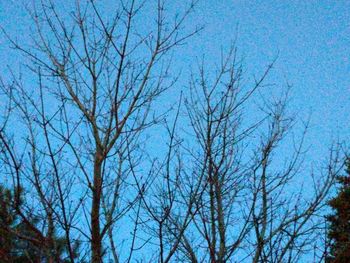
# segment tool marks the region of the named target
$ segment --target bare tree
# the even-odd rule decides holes
[[[138,139],[143,130],[161,120],[161,114],[154,115],[151,107],[153,102],[166,90],[174,84],[175,79],[170,77],[170,61],[166,57],[170,50],[179,45],[200,29],[182,34],[182,25],[194,6],[193,2],[189,4],[189,8],[172,20],[167,17],[163,1],[158,1],[154,6],[155,22],[141,34],[137,26],[141,18],[137,18],[142,12],[146,2],[132,1],[114,3],[111,17],[106,18],[95,1],[77,1],[70,16],[62,14],[62,7],[56,7],[53,1],[38,1],[28,10],[34,24],[32,42],[27,46],[17,42],[6,33],[13,47],[26,56],[30,70],[37,80],[33,87],[29,87],[14,76],[12,85],[2,84],[2,90],[9,100],[9,112],[18,111],[23,121],[25,132],[24,139],[28,146],[18,145],[11,138],[12,129],[3,127],[1,131],[1,137],[5,156],[11,156],[8,166],[15,178],[14,187],[20,188],[21,183],[33,188],[38,204],[43,207],[43,226],[49,238],[57,225],[64,232],[70,261],[74,262],[72,247],[72,229],[87,239],[91,247],[91,262],[100,262],[107,253],[103,247],[105,235],[109,236],[114,261],[118,263],[118,248],[114,245],[116,233],[113,232],[114,224],[136,205],[143,192],[136,187],[130,174],[137,164],[130,162],[130,157],[139,146]],[[82,218],[86,218],[86,224],[81,223]],[[27,157],[27,146],[30,150]],[[23,214],[24,219],[29,215]]]
[[[303,144],[307,128],[306,124],[299,142],[295,142],[293,151],[283,158],[277,158],[278,148],[291,132],[295,121],[287,113],[288,92],[279,99],[270,101],[260,98],[261,115],[256,112],[257,120],[245,117],[245,108],[250,106],[249,101],[253,99],[256,93],[262,96],[260,90],[274,63],[269,64],[260,78],[256,80],[251,89],[243,86],[242,67],[237,58],[237,50],[233,47],[227,56],[223,56],[215,72],[206,70],[207,63],[201,63],[198,74],[193,74],[190,84],[190,95],[186,103],[190,126],[193,130],[193,141],[187,149],[189,156],[186,162],[192,164],[188,167],[193,175],[186,185],[191,189],[200,183],[202,190],[197,193],[192,209],[193,217],[187,231],[181,238],[181,246],[179,250],[187,261],[194,262],[250,262],[297,262],[303,254],[312,249],[323,222],[320,215],[333,182],[342,167],[339,149],[332,149],[328,167],[325,172],[318,176],[311,174],[308,179],[315,184],[308,187],[308,192],[300,185],[301,177],[308,173],[303,171]],[[193,199],[193,195],[183,195],[183,202]]]
[[[207,62],[200,63],[198,73],[192,73],[188,89],[179,95],[173,110],[159,111],[154,105],[168,89],[174,86],[178,78],[172,68],[171,52],[201,29],[186,30],[183,26],[196,5],[192,0],[186,10],[172,18],[167,12],[164,1],[119,1],[108,7],[94,0],[76,1],[72,6],[56,5],[52,0],[41,0],[26,8],[33,24],[31,42],[26,45],[17,41],[4,31],[13,48],[23,55],[29,78],[10,69],[10,78],[1,78],[0,95],[4,104],[0,129],[0,151],[1,171],[14,196],[11,206],[31,234],[26,235],[9,228],[5,230],[37,247],[42,254],[32,262],[162,262],[296,262],[317,243],[317,235],[323,224],[322,210],[334,179],[342,169],[342,159],[338,148],[331,149],[327,168],[317,174],[303,170],[304,138],[308,127],[306,123],[299,140],[294,141],[294,149],[288,153],[279,151],[284,141],[290,139],[296,121],[287,111],[288,93],[276,99],[267,99],[260,93],[274,64],[269,65],[250,87],[243,79],[243,70],[234,46],[221,59],[214,70],[207,70]],[[145,131],[155,126],[165,128],[165,145],[155,158],[149,149]],[[257,99],[261,108],[247,111],[253,99]],[[301,185],[302,177],[309,174],[307,188]],[[153,16],[154,21],[142,19],[144,15]]]

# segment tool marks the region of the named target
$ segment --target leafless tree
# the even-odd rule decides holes
[[[27,64],[36,80],[31,83],[23,83],[13,74],[13,82],[10,86],[3,81],[2,90],[9,100],[8,113],[18,112],[23,124],[23,134],[10,137],[15,131],[8,126],[1,129],[1,138],[5,158],[12,157],[6,163],[15,180],[13,185],[18,188],[22,185],[33,188],[30,194],[35,193],[35,206],[40,205],[42,209],[28,209],[27,214],[23,211],[23,219],[29,217],[28,213],[41,211],[43,219],[42,226],[47,233],[42,239],[47,238],[58,228],[64,232],[70,261],[74,261],[72,245],[72,232],[78,233],[91,244],[91,262],[99,262],[108,254],[104,249],[104,238],[109,235],[111,251],[115,262],[119,262],[119,252],[115,242],[117,233],[113,231],[115,223],[123,217],[139,203],[143,191],[135,186],[143,181],[130,176],[140,160],[141,150],[134,154],[140,145],[138,140],[141,132],[162,119],[162,114],[154,114],[151,107],[156,98],[173,85],[176,79],[170,76],[170,62],[166,55],[174,48],[196,33],[199,28],[184,34],[182,29],[183,23],[194,7],[194,3],[190,2],[187,10],[171,19],[167,16],[163,1],[159,1],[146,8],[154,8],[154,21],[141,34],[138,26],[142,20],[142,11],[147,2],[132,1],[113,3],[111,15],[107,19],[96,1],[77,1],[69,17],[62,6],[56,7],[54,1],[36,1],[28,10],[34,24],[31,44],[26,45],[17,42],[5,32],[13,47],[21,52],[28,60]],[[26,146],[17,142],[17,139],[24,139]]]
[[[12,230],[19,238],[24,239],[41,248],[42,258],[49,262],[213,262],[296,262],[317,243],[317,235],[323,224],[322,210],[335,177],[343,169],[339,148],[332,148],[326,169],[316,173],[304,170],[304,139],[308,127],[306,123],[299,140],[295,139],[292,151],[279,150],[285,140],[290,140],[296,121],[287,111],[288,93],[277,99],[267,99],[260,93],[274,64],[270,64],[251,85],[243,80],[243,69],[234,46],[222,57],[215,69],[211,71],[203,59],[197,72],[192,73],[188,89],[180,93],[172,110],[159,111],[154,105],[165,92],[176,84],[178,76],[172,69],[171,51],[202,29],[198,27],[188,31],[183,27],[196,2],[189,2],[188,8],[172,18],[166,10],[164,1],[119,1],[108,7],[94,0],[77,1],[71,6],[58,5],[50,0],[39,0],[26,8],[33,24],[30,44],[16,41],[7,31],[3,30],[13,48],[23,55],[27,71],[23,75],[11,69],[9,78],[1,78],[0,89],[3,103],[0,127],[0,150],[1,172],[14,192],[13,207],[32,234],[28,237]],[[156,126],[165,128],[162,150],[154,157],[147,148],[146,130]],[[259,107],[249,111],[254,99],[258,101]],[[307,176],[308,187],[303,187],[301,177]],[[155,19],[142,19],[145,14]]]
[[[202,190],[196,193],[194,203],[191,208],[194,216],[181,239],[180,253],[184,261],[197,262],[297,262],[304,253],[313,248],[323,222],[321,212],[326,204],[328,194],[335,178],[341,170],[342,162],[339,149],[332,149],[326,171],[320,175],[310,174],[307,182],[314,182],[307,187],[307,194],[302,184],[302,176],[308,176],[307,172],[303,171],[304,139],[307,129],[307,123],[299,140],[294,142],[294,150],[279,158],[275,155],[280,154],[278,148],[292,131],[295,120],[287,114],[288,93],[277,99],[265,100],[259,92],[263,88],[265,80],[272,68],[273,62],[268,66],[259,79],[256,79],[251,88],[245,86],[243,79],[241,62],[237,59],[237,50],[233,47],[227,56],[223,56],[215,72],[206,70],[207,64],[203,62],[199,68],[199,73],[193,73],[190,85],[190,95],[186,102],[186,107],[189,118],[190,126],[193,130],[193,139],[186,151],[190,154],[186,162],[192,164],[186,168],[191,170],[191,178],[187,180],[188,193],[200,183]],[[245,108],[253,105],[249,101],[253,99],[256,93],[260,96],[260,114],[255,110],[257,118],[247,117]],[[183,203],[193,199],[192,195],[184,194]]]

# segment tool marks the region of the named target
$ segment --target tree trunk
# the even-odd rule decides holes
[[[91,216],[91,251],[92,255],[91,260],[92,263],[102,263],[102,240],[100,230],[100,205],[101,201],[102,181],[102,154],[98,151],[95,156],[94,165],[93,191],[92,205]]]

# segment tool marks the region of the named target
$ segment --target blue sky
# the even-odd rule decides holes
[[[237,35],[237,45],[240,55],[244,57],[245,75],[248,81],[262,73],[267,65],[278,55],[278,59],[267,81],[274,85],[268,87],[266,94],[277,95],[285,87],[287,82],[293,86],[292,91],[291,111],[297,113],[300,120],[306,120],[311,113],[311,125],[308,136],[307,144],[311,146],[310,151],[313,160],[318,162],[326,157],[327,151],[332,141],[338,138],[346,143],[350,138],[350,110],[350,1],[311,0],[305,1],[294,0],[284,1],[267,0],[263,1],[233,0],[200,0],[195,12],[186,23],[189,25],[204,24],[205,28],[201,33],[190,40],[186,46],[179,49],[175,61],[175,67],[182,70],[186,76],[194,62],[204,54],[207,61],[218,61],[222,47],[227,48]],[[0,25],[13,35],[23,41],[29,41],[26,37],[28,30],[28,20],[20,4],[10,0],[0,0]],[[7,65],[18,69],[21,57],[8,48],[8,43],[0,33],[0,72],[6,72]],[[169,11],[175,12],[183,7],[183,1],[172,3]],[[178,88],[184,88],[188,82],[185,78],[178,83]]]
[[[245,58],[245,64],[247,68],[247,76],[259,73],[278,53],[278,59],[269,80],[280,88],[287,81],[293,86],[291,107],[304,120],[311,111],[311,126],[309,137],[314,153],[321,153],[327,148],[332,140],[338,137],[342,140],[348,140],[350,133],[349,127],[350,117],[348,109],[350,105],[350,1],[260,1],[226,0],[224,1],[202,1],[198,13],[198,20],[207,23],[206,31],[198,38],[198,45],[204,53],[215,56],[218,46],[224,45],[234,38],[235,28],[238,23],[238,48]]]
[[[263,71],[265,66],[269,63],[278,55],[278,60],[268,81],[276,85],[277,90],[286,85],[286,81],[293,86],[291,107],[303,120],[311,113],[311,128],[309,136],[315,151],[320,153],[327,149],[331,141],[338,137],[342,140],[348,140],[350,136],[350,115],[348,111],[350,103],[350,1],[318,1],[314,0],[306,1],[293,0],[285,1],[207,0],[200,0],[195,13],[190,18],[187,25],[204,24],[206,28],[200,34],[189,41],[188,46],[179,50],[182,54],[177,61],[177,66],[185,72],[189,69],[191,64],[204,54],[207,61],[216,61],[220,53],[220,48],[228,47],[231,41],[238,35],[237,45],[240,53],[244,58],[247,78],[257,75]],[[5,0],[0,0],[0,24],[15,36],[21,38],[28,31],[28,25],[25,13],[17,1]],[[18,57],[8,48],[8,44],[1,35],[0,40],[0,54],[2,61],[0,68],[3,72],[6,64],[18,66]],[[175,12],[183,7],[182,0],[169,7]]]

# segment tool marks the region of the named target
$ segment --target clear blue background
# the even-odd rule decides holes
[[[228,47],[231,41],[237,36],[237,43],[240,53],[243,57],[246,70],[245,76],[249,78],[262,72],[265,66],[278,55],[278,59],[273,71],[267,82],[277,85],[270,92],[275,92],[287,82],[293,86],[292,93],[291,110],[297,113],[301,119],[306,119],[311,112],[311,127],[308,137],[312,153],[318,155],[315,159],[319,159],[326,151],[333,140],[339,138],[342,142],[350,139],[350,116],[349,112],[350,104],[350,1],[311,0],[307,1],[292,0],[286,1],[281,0],[277,1],[270,0],[262,1],[232,0],[200,0],[195,12],[188,21],[188,25],[204,24],[206,29],[189,41],[186,47],[178,49],[176,66],[184,72],[189,71],[190,65],[204,54],[207,61],[218,61],[221,47]],[[0,25],[13,35],[24,41],[28,32],[29,21],[22,6],[18,1],[6,0],[0,0]],[[18,54],[10,50],[4,36],[0,34],[0,70],[5,73],[7,64],[17,69],[21,58]],[[170,12],[180,11],[185,6],[184,1],[175,1],[169,6]],[[184,81],[178,85],[183,86],[188,82]]]
[[[200,0],[195,12],[186,23],[190,26],[205,24],[205,29],[198,35],[189,40],[186,46],[177,50],[175,62],[175,70],[182,70],[184,77],[179,82],[175,88],[184,89],[187,83],[187,77],[190,70],[204,53],[206,61],[218,62],[222,47],[227,49],[232,41],[237,38],[237,46],[241,55],[244,59],[245,71],[247,82],[262,73],[267,65],[278,55],[278,59],[266,83],[275,84],[267,87],[266,94],[278,95],[285,87],[287,82],[292,85],[290,109],[297,114],[299,120],[307,120],[311,113],[310,127],[306,146],[310,146],[309,155],[310,160],[319,164],[328,157],[328,149],[333,141],[338,139],[342,142],[347,142],[350,138],[350,1],[310,0],[305,1],[293,0],[266,1],[230,0]],[[21,4],[16,1],[6,0],[0,0],[0,25],[21,41],[28,42],[28,36],[29,21]],[[0,74],[8,74],[7,64],[18,72],[20,67],[21,57],[7,46],[10,45],[0,33]],[[179,0],[169,6],[169,11],[174,13],[183,9],[186,5]],[[179,97],[173,95],[174,101]],[[151,16],[143,19],[153,19]]]

